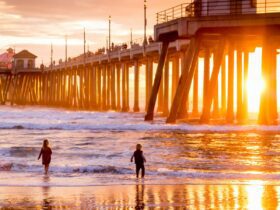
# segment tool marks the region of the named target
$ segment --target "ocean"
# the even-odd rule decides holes
[[[44,188],[59,189],[82,189],[88,187],[110,187],[124,186],[129,187],[140,184],[147,186],[201,186],[225,186],[232,185],[237,186],[257,184],[278,186],[280,182],[280,126],[236,125],[211,125],[165,124],[164,118],[158,117],[152,122],[144,122],[144,113],[132,113],[77,111],[39,107],[16,107],[2,106],[0,110],[1,121],[0,128],[0,189],[19,189],[25,188],[32,189]],[[144,179],[135,179],[135,164],[129,161],[137,143],[142,144],[144,156],[147,160],[146,166],[146,175]],[[37,159],[45,137],[49,140],[53,152],[49,175],[45,177],[41,161]],[[6,190],[0,196],[0,207],[6,206],[3,195],[7,196]]]

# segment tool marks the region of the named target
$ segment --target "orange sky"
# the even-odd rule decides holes
[[[108,35],[108,16],[112,15],[112,41],[116,43],[130,40],[130,27],[133,31],[133,39],[139,38],[143,36],[143,0],[121,0],[117,1],[111,0],[0,0],[0,53],[4,52],[7,47],[15,47],[17,52],[26,48],[38,56],[37,65],[43,60],[45,64],[49,64],[50,58],[50,44],[53,43],[54,47],[54,59],[64,58],[64,38],[66,33],[69,38],[68,42],[69,46],[68,51],[68,56],[74,56],[83,52],[83,28],[86,28],[87,43],[89,44],[89,49],[93,51],[98,48],[106,45],[106,38]],[[155,13],[170,7],[186,2],[180,0],[176,1],[164,0],[147,0],[147,4],[148,34],[152,34],[156,16]]]

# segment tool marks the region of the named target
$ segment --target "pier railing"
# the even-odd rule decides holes
[[[280,13],[280,0],[237,0],[233,1],[227,0],[217,0],[208,2],[200,0],[191,0],[191,2],[178,5],[167,9],[156,14],[156,18],[157,24],[159,24],[183,17],[196,18],[208,16],[228,15],[231,16],[251,14]]]
[[[58,64],[51,66],[51,63],[50,65],[48,69],[48,70],[53,69],[76,65],[80,64],[99,61],[108,59],[109,57],[114,58],[119,57],[125,54],[129,56],[132,56],[129,54],[139,53],[143,53],[144,45],[144,39],[143,37],[139,37],[132,40],[124,42],[112,42],[110,49],[105,48],[106,47],[101,48],[94,52],[87,52],[85,55],[83,54],[73,58],[71,58],[66,62],[61,59],[58,62]],[[148,35],[147,37],[147,41],[146,46],[147,50],[154,50],[154,48],[158,49],[160,47],[161,43],[155,42],[152,35]]]

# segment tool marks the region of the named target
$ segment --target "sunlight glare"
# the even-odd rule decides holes
[[[261,48],[257,48],[255,52],[254,53],[250,53],[249,60],[248,79],[246,82],[246,85],[248,97],[248,108],[249,112],[258,112],[259,108],[259,104],[261,92],[264,90],[265,86],[265,81],[263,81],[261,74]]]

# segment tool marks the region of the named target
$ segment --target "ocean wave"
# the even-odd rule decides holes
[[[0,111],[2,120],[1,122],[0,129],[13,129],[20,130],[24,129],[29,130],[83,130],[106,131],[114,132],[131,131],[177,131],[197,133],[236,132],[280,132],[280,125],[267,126],[263,126],[255,124],[243,125],[230,125],[226,124],[218,125],[219,124],[208,125],[180,123],[176,124],[165,124],[165,118],[158,117],[152,122],[145,122],[144,117],[145,113],[134,113],[102,112],[80,111],[68,111],[64,110],[38,107],[35,110],[33,107],[19,108],[12,108],[4,106]]]
[[[214,180],[218,179],[227,180],[253,180],[257,179],[261,180],[276,181],[280,179],[280,172],[249,171],[238,171],[240,170],[232,171],[213,171],[191,170],[173,170],[165,168],[160,168],[153,170],[147,170],[146,174],[157,179],[168,178],[182,178],[186,180]],[[51,166],[50,171],[53,176],[70,176],[75,174],[84,175],[94,174],[121,175],[132,175],[135,173],[134,168],[119,167],[108,165],[109,166],[95,165],[90,165],[88,166],[82,166],[78,167],[72,166]],[[0,163],[0,171],[4,172],[35,173],[39,173],[43,171],[42,166],[40,165],[28,165],[12,163]]]
[[[30,130],[77,130],[108,131],[112,132],[127,131],[173,131],[193,133],[226,133],[231,132],[235,133],[254,132],[264,132],[275,133],[280,131],[280,125],[272,126],[250,125],[200,125],[178,124],[174,125],[164,124],[151,124],[146,122],[133,124],[114,124],[116,123],[108,124],[96,124],[96,121],[91,124],[75,124],[63,123],[55,125],[45,124],[34,124],[30,123],[24,124],[16,124],[4,123],[0,125],[0,129],[12,129],[23,130],[21,129]]]
[[[274,172],[252,171],[238,171],[240,170],[232,171],[207,171],[185,170],[180,170],[176,171],[164,168],[161,168],[156,171],[156,173],[152,173],[153,175],[162,176],[167,176],[179,178],[192,179],[213,180],[232,180],[230,181],[239,180],[254,180],[258,179],[261,180],[278,181],[280,178],[280,173],[278,172]]]
[[[84,174],[89,173],[97,173],[118,174],[132,174],[134,171],[132,169],[128,168],[112,166],[104,166],[98,165],[94,166],[87,166],[75,167],[69,166],[51,166],[49,170],[55,174],[59,174],[61,173],[63,174],[68,173],[66,174],[73,173],[80,173]],[[14,163],[9,163],[5,162],[7,163],[0,163],[0,171],[21,172],[21,173],[26,172],[41,172],[42,170],[42,166],[40,165],[29,165]]]
[[[40,147],[21,146],[14,146],[9,149],[9,155],[13,157],[21,157],[34,156],[34,154],[38,154],[40,150]]]

